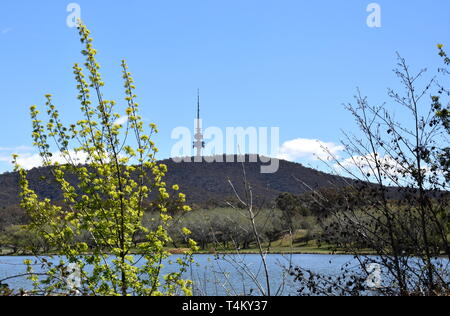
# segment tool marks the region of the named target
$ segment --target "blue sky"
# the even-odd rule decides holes
[[[45,93],[52,93],[63,117],[77,118],[79,111],[72,71],[73,63],[82,61],[76,29],[66,26],[67,5],[73,1],[80,5],[82,19],[92,31],[106,85],[105,94],[111,99],[122,100],[122,86],[119,66],[122,58],[127,60],[136,82],[143,115],[146,121],[158,123],[160,133],[156,140],[160,151],[160,158],[167,158],[175,141],[169,136],[176,126],[193,126],[197,88],[201,89],[204,125],[225,128],[231,126],[280,127],[281,143],[302,139],[307,149],[308,140],[317,140],[336,145],[341,138],[340,129],[354,130],[353,118],[344,109],[342,103],[351,102],[357,87],[374,102],[387,101],[387,87],[399,87],[392,71],[396,62],[396,51],[400,52],[416,70],[427,66],[431,73],[441,65],[436,48],[437,43],[449,44],[450,16],[450,0],[412,0],[376,1],[381,7],[382,28],[368,28],[366,21],[368,16],[367,5],[374,1],[354,0],[327,1],[279,0],[149,0],[107,1],[103,0],[77,1],[51,0],[42,1],[2,0],[0,4],[0,110],[0,172],[10,170],[9,155],[14,151],[28,157],[33,154],[28,110],[30,105],[43,105]],[[307,164],[316,162],[307,152],[289,158]]]

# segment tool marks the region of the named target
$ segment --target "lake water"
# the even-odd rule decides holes
[[[183,277],[195,281],[194,294],[198,296],[205,295],[236,295],[251,294],[256,295],[261,294],[260,286],[265,287],[265,280],[260,255],[226,255],[222,256],[204,255],[195,255],[195,262]],[[292,277],[288,272],[289,266],[300,266],[305,269],[309,269],[317,273],[336,274],[344,264],[355,261],[352,256],[332,255],[274,255],[267,256],[272,293],[282,295],[296,295],[296,288]],[[12,276],[19,275],[26,272],[23,262],[26,258],[34,261],[35,257],[0,257],[0,280]],[[12,289],[31,289],[30,282],[25,278],[18,278],[5,281]],[[166,264],[165,273],[173,271],[177,268]],[[35,266],[35,271],[39,273],[39,266]],[[176,254],[171,259],[177,259]]]
[[[194,255],[195,262],[183,277],[194,281],[194,296],[218,296],[261,295],[261,287],[265,289],[265,280],[260,255],[226,255],[222,256],[204,255]],[[343,266],[350,263],[347,267],[359,272],[359,265],[353,256],[339,255],[310,255],[306,254],[284,255],[267,255],[268,265],[272,295],[297,295],[297,284],[293,281],[293,277],[289,275],[287,268],[299,266],[315,273],[338,276]],[[26,258],[34,261],[35,257],[0,257],[0,280],[24,273],[25,269],[23,262]],[[25,278],[18,278],[5,281],[13,289],[31,289],[30,281]],[[176,271],[177,267],[166,262],[163,274]],[[172,261],[176,261],[177,255],[169,257]],[[39,272],[39,265],[35,267],[35,272]],[[52,260],[58,262],[57,257]],[[445,264],[448,268],[448,260]]]

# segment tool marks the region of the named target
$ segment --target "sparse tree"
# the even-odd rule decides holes
[[[356,105],[349,104],[347,108],[353,115],[361,133],[354,135],[345,134],[344,146],[348,158],[344,161],[334,156],[334,169],[351,177],[356,181],[348,181],[349,189],[340,191],[340,202],[332,205],[326,195],[315,192],[315,203],[320,206],[327,205],[329,215],[324,234],[327,242],[333,243],[341,250],[353,254],[360,264],[360,274],[353,274],[348,269],[346,275],[331,282],[326,278],[319,280],[301,269],[294,273],[303,284],[302,290],[310,293],[316,291],[324,295],[335,293],[343,294],[342,290],[348,289],[347,294],[355,295],[355,290],[362,294],[371,289],[379,294],[392,295],[435,295],[448,294],[450,289],[447,263],[440,256],[450,259],[449,235],[448,224],[450,213],[449,179],[445,175],[445,164],[437,163],[442,155],[443,149],[449,142],[435,116],[436,106],[430,106],[431,89],[435,83],[435,79],[425,82],[423,88],[419,88],[425,69],[414,75],[403,58],[398,55],[398,68],[394,71],[403,86],[404,94],[389,90],[389,95],[394,105],[373,106],[359,92],[356,98]],[[381,268],[384,282],[380,288],[368,288],[364,282],[371,274],[369,267],[375,264]],[[359,255],[363,252],[372,252],[375,256]],[[401,115],[401,120],[394,116],[393,111]],[[343,287],[343,282],[351,282]]]

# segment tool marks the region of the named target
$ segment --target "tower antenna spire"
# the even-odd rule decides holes
[[[200,120],[200,89],[198,89],[198,97],[197,102],[198,100],[197,104],[198,108],[197,106],[197,119]]]
[[[202,150],[205,148],[205,144],[203,136],[202,125],[202,121],[200,117],[200,89],[198,89],[197,102],[197,118],[195,124],[195,128],[196,132],[195,135],[195,140],[193,144],[193,148],[196,149],[196,158],[195,156],[196,161],[202,161]]]

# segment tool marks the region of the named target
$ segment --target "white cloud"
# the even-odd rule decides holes
[[[21,153],[17,159],[17,163],[24,169],[29,170],[34,168],[41,167],[43,164],[41,156],[39,154],[25,153]],[[87,153],[81,152],[76,153],[73,151],[69,151],[70,156],[72,160],[71,161],[75,163],[82,164],[86,162],[88,157]],[[53,163],[57,163],[64,164],[68,162],[64,155],[58,152],[59,153],[54,153],[51,160]],[[0,161],[4,162],[11,163],[12,159],[12,156],[0,156]]]
[[[0,155],[0,162],[6,162],[10,163],[12,161],[12,157],[10,156]]]
[[[0,31],[0,32],[2,35],[6,35],[8,33],[12,31],[12,28],[8,28],[10,27],[6,28],[5,28]]]
[[[0,162],[5,162],[3,163],[11,164],[12,160],[13,160],[12,156],[13,154],[17,154],[27,156],[31,156],[30,152],[33,152],[33,148],[28,146],[19,146],[17,147],[0,147]]]
[[[330,158],[330,153],[336,156],[339,156],[339,154],[344,148],[343,146],[330,142],[324,142],[319,140],[311,139],[298,138],[293,140],[287,141],[281,145],[279,150],[279,154],[277,158],[290,161],[295,161],[299,159],[320,160],[318,159],[326,160]]]
[[[42,158],[32,147],[24,146],[20,146],[18,147],[0,147],[0,173],[6,171],[11,171],[13,166],[12,161],[13,160],[12,155],[16,154],[18,155],[17,162],[20,166],[26,170],[29,170],[43,166]],[[73,149],[68,151],[69,156],[65,156],[60,152],[53,152],[51,160],[52,163],[65,164],[69,163],[80,164],[87,164],[89,156],[87,152],[75,152]],[[120,152],[119,157],[122,158],[126,156],[121,153]],[[110,161],[106,157],[104,161]]]
[[[403,168],[396,160],[389,156],[384,156],[384,157],[379,154],[369,154],[365,156],[357,156],[345,159],[340,162],[340,166],[348,169],[357,168],[364,172],[369,172],[376,169],[377,163],[384,172],[395,174],[400,172]],[[337,163],[335,166],[338,167]]]
[[[344,159],[338,163],[334,164],[334,169],[339,172],[353,175],[362,179],[368,179],[375,180],[374,176],[377,176],[377,165],[379,165],[381,174],[388,185],[406,185],[411,179],[411,172],[406,165],[402,165],[394,158],[388,155],[383,156],[379,154],[375,155],[373,154],[369,154],[364,156],[356,156]],[[431,168],[427,166],[424,166],[423,170],[427,173],[431,172]]]
[[[128,121],[128,116],[123,116],[119,118],[114,122],[114,125],[123,125],[127,123]]]
[[[39,154],[23,154],[25,155],[20,155],[17,159],[17,163],[23,168],[27,170],[29,170],[37,167],[42,166],[42,159]]]
[[[17,147],[0,147],[0,152],[3,151],[17,153],[17,152],[32,151],[33,149],[32,147],[26,146],[21,146]]]
[[[69,157],[67,157],[60,152],[54,153],[51,159],[52,163],[67,164],[65,163],[72,162],[78,164],[85,164],[88,158],[88,154],[84,152],[79,152],[69,151]],[[25,169],[30,169],[42,166],[42,159],[39,154],[35,154],[27,157],[19,157],[17,160],[18,164]]]

